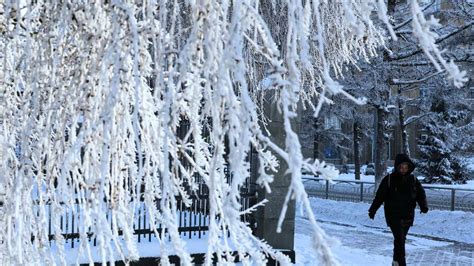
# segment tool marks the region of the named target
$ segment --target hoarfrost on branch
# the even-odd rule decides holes
[[[341,77],[344,64],[354,64],[361,59],[368,61],[386,41],[385,28],[395,38],[383,0],[332,1],[253,1],[158,0],[154,1],[64,1],[54,2],[17,0],[0,2],[0,85],[1,107],[1,184],[6,191],[0,235],[8,252],[5,260],[13,264],[66,264],[64,239],[60,233],[60,217],[66,208],[79,215],[80,251],[93,262],[87,232],[93,232],[97,239],[101,261],[105,263],[117,255],[124,261],[137,260],[139,256],[132,223],[136,206],[144,201],[152,229],[160,242],[161,262],[169,265],[168,254],[177,254],[185,265],[192,262],[185,242],[179,237],[176,216],[178,194],[188,205],[190,194],[184,183],[194,191],[198,186],[195,176],[199,175],[209,188],[210,220],[206,264],[211,264],[214,252],[222,263],[234,262],[230,252],[237,251],[244,264],[265,264],[265,254],[287,265],[288,258],[253,235],[248,225],[241,221],[240,216],[256,208],[241,212],[239,189],[250,175],[247,157],[251,147],[256,150],[260,163],[258,183],[269,191],[273,172],[278,171],[278,157],[286,162],[291,183],[281,212],[280,227],[289,200],[294,199],[301,204],[314,229],[314,247],[325,265],[337,265],[327,244],[328,239],[316,222],[301,180],[301,169],[319,173],[328,178],[337,176],[336,170],[317,160],[311,164],[301,154],[299,141],[290,121],[295,119],[297,105],[301,102],[318,114],[322,104],[331,102],[327,96],[340,93],[359,103],[365,102],[350,96],[334,78]],[[444,60],[434,41],[436,36],[430,29],[437,21],[425,19],[416,0],[412,0],[413,31],[422,48],[438,71],[446,71],[454,84],[459,87],[466,79],[455,65]],[[275,90],[286,134],[285,146],[277,145],[266,132],[261,99],[268,89]],[[50,246],[47,227],[50,218],[58,249],[54,253]],[[190,125],[182,138],[177,133],[183,120]],[[233,180],[227,184],[223,169],[228,165]],[[276,22],[268,13],[285,19]],[[258,89],[263,79],[267,90]],[[370,15],[377,11],[380,22]],[[159,234],[156,224],[165,226]],[[278,35],[283,27],[286,35]]]

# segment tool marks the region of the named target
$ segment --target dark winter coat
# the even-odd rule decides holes
[[[387,225],[389,226],[395,222],[399,223],[401,221],[408,225],[413,225],[413,221],[416,213],[414,212],[417,202],[422,212],[428,212],[428,207],[425,192],[420,182],[416,179],[412,173],[415,168],[414,164],[407,155],[400,154],[395,158],[394,171],[383,178],[379,186],[372,204],[369,210],[369,215],[373,216],[382,204],[383,203]],[[409,170],[407,174],[403,176],[398,172],[398,168],[401,163],[407,163],[409,166]]]

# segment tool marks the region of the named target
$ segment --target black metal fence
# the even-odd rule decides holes
[[[200,238],[207,234],[209,223],[209,194],[189,195],[190,206],[186,206],[184,202],[177,196],[177,211],[176,216],[178,224],[178,231],[181,237],[190,238]],[[64,237],[66,244],[73,248],[78,245],[80,241],[80,226],[82,215],[79,206],[76,201],[72,207],[65,207],[64,214],[59,217],[59,226],[60,234]],[[155,234],[151,227],[148,211],[144,202],[140,202],[135,210],[133,225],[134,234],[138,242],[147,241],[151,242],[154,237],[155,239]],[[48,216],[48,234],[50,243],[54,241],[56,233],[53,225],[54,220],[51,216],[51,205],[46,205],[46,213]],[[241,200],[242,210],[246,209],[253,205],[255,200],[255,194],[249,193],[241,193]],[[94,232],[87,232],[87,238],[94,246],[98,243]],[[244,221],[252,224],[253,218],[250,214],[245,214],[240,218]],[[112,227],[111,214],[111,210],[108,210],[106,217]],[[156,227],[158,233],[161,234],[163,227],[160,222]],[[160,203],[158,199],[156,203],[158,207]],[[122,231],[118,230],[119,235],[122,235]]]
[[[309,195],[321,198],[344,201],[361,202],[371,203],[375,194],[375,183],[373,182],[356,180],[338,180],[336,179],[331,182],[322,178],[313,177],[309,178],[304,178],[305,186]],[[427,195],[429,206],[434,209],[449,210],[453,211],[458,210],[474,212],[474,189],[461,188],[457,188],[435,185],[427,185],[423,184]]]

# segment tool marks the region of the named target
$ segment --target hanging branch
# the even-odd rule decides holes
[[[267,255],[284,265],[290,264],[289,258],[254,236],[246,223],[241,221],[240,188],[250,176],[250,166],[247,160],[252,145],[260,163],[257,183],[270,191],[273,174],[281,164],[275,155],[286,162],[290,183],[278,226],[279,231],[290,199],[296,199],[303,207],[313,229],[313,246],[324,265],[338,265],[330,249],[330,240],[317,223],[301,179],[301,169],[307,169],[330,179],[337,175],[337,170],[316,159],[312,164],[303,158],[298,137],[291,126],[299,103],[307,104],[317,116],[324,103],[333,104],[329,97],[338,93],[360,105],[366,101],[352,96],[336,81],[347,64],[354,64],[359,60],[369,61],[385,43],[386,36],[371,13],[375,12],[396,40],[383,0],[355,1],[180,1],[98,1],[84,5],[77,1],[46,3],[42,1],[16,1],[0,2],[0,89],[2,126],[0,130],[0,184],[5,192],[0,231],[6,264],[23,265],[70,264],[61,230],[61,220],[65,211],[77,216],[80,243],[79,254],[90,262],[135,261],[140,255],[133,226],[139,208],[145,208],[150,227],[159,243],[161,263],[170,265],[169,256],[176,253],[185,265],[193,263],[189,250],[178,231],[178,205],[190,206],[191,196],[200,185],[209,188],[209,230],[205,264],[209,266],[215,253],[219,263],[234,263],[234,250],[245,264],[265,264]],[[457,87],[467,80],[453,63],[447,63],[436,46],[435,36],[428,28],[435,23],[424,19],[417,1],[412,0],[413,31],[425,53],[438,71],[445,70]],[[266,90],[275,90],[274,103],[280,112],[286,137],[284,146],[276,145],[268,136],[261,104]],[[97,248],[89,244],[90,233],[97,239]],[[227,166],[233,178],[227,183],[224,170]],[[184,122],[189,125],[182,136],[177,134]],[[54,248],[49,243],[49,234],[54,235]],[[264,89],[262,79],[269,82]],[[259,204],[244,212],[253,211]]]
[[[467,23],[461,27],[456,29],[455,31],[449,33],[437,38],[434,44],[437,44],[442,42],[447,39],[456,35],[462,32],[470,27],[474,24],[474,22],[469,22],[471,23]],[[416,55],[422,52],[424,52],[423,48],[420,48],[415,50],[406,52],[401,54],[389,55],[391,61],[396,61],[408,58]]]

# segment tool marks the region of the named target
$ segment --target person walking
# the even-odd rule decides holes
[[[407,234],[414,221],[416,204],[417,202],[422,213],[428,213],[428,206],[424,189],[419,181],[412,173],[415,169],[415,165],[407,155],[403,154],[398,154],[395,159],[394,168],[393,172],[383,178],[377,190],[376,195],[368,211],[369,218],[374,219],[376,212],[383,203],[386,222],[390,228],[394,238],[393,265],[406,266],[405,249],[405,243]]]

